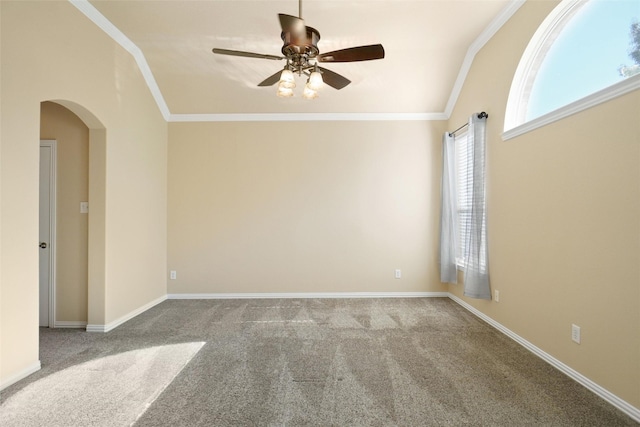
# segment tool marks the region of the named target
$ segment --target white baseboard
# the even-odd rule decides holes
[[[597,384],[588,378],[573,369],[559,360],[555,358],[486,315],[455,295],[449,293],[448,296],[454,301],[470,312],[475,315],[525,348],[577,382],[600,397],[632,418],[636,421],[640,423],[640,409],[635,407]]]
[[[87,326],[87,322],[79,321],[55,321],[54,326],[54,328],[86,328]]]
[[[95,324],[86,324],[86,332],[99,332],[106,333],[112,330],[131,319],[155,306],[155,305],[159,304],[167,299],[167,294],[146,304],[111,322],[105,325]]]
[[[327,293],[190,293],[168,294],[166,299],[309,299],[316,298],[314,299],[354,298],[413,298],[436,297],[449,297],[449,292],[331,292]]]
[[[36,372],[41,369],[41,363],[38,359],[38,361],[9,377],[0,383],[0,390],[3,390],[8,387]]]

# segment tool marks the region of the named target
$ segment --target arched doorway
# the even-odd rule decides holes
[[[47,133],[57,133],[75,141],[67,144],[78,147],[67,147],[67,154],[58,149],[63,158],[57,160],[61,167],[57,172],[66,176],[67,183],[59,182],[60,188],[69,200],[58,201],[57,206],[61,211],[57,218],[56,229],[65,233],[57,233],[58,248],[62,249],[56,257],[57,272],[65,278],[65,283],[58,282],[53,297],[59,296],[54,309],[59,309],[63,317],[57,316],[54,323],[48,326],[63,327],[81,327],[86,325],[88,331],[92,324],[103,325],[105,321],[105,249],[105,195],[106,131],[99,119],[83,106],[67,100],[52,100],[42,103],[41,118],[41,136],[47,138],[56,137]],[[51,124],[49,115],[67,119],[57,127]],[[88,202],[89,212],[83,206],[81,211],[80,202]],[[86,200],[75,200],[82,197]]]

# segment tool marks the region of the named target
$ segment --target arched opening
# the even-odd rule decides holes
[[[80,118],[64,106],[51,102],[42,102],[40,108],[40,249],[40,326],[57,327],[86,327],[87,320],[88,212],[88,189],[89,129]]]
[[[65,111],[73,113],[86,127],[84,138],[82,134],[82,126],[74,125],[73,118],[69,118],[68,127],[76,127],[75,131],[58,127],[57,131],[76,139],[76,143],[79,147],[69,149],[69,154],[63,154],[59,162],[62,168],[71,169],[58,172],[72,176],[70,180],[85,181],[69,184],[66,193],[72,193],[71,199],[84,195],[87,199],[89,210],[84,217],[72,214],[71,210],[80,213],[80,204],[74,199],[71,203],[72,207],[65,207],[69,212],[58,218],[58,231],[63,229],[69,241],[61,242],[61,232],[56,240],[66,245],[71,254],[62,253],[56,256],[56,264],[60,266],[67,278],[64,284],[59,283],[57,295],[62,297],[55,305],[64,312],[84,315],[87,320],[70,319],[70,323],[65,323],[65,319],[56,319],[57,326],[81,326],[86,323],[88,329],[91,324],[105,324],[105,215],[106,131],[104,126],[96,116],[83,106],[67,100],[52,100],[42,103],[43,111],[58,117],[65,117]],[[55,127],[41,118],[41,124],[48,126],[48,130],[41,127],[42,137],[56,137],[45,132],[54,133]],[[86,299],[84,303],[69,301],[80,296]],[[84,276],[85,290],[81,289],[80,276]],[[87,145],[85,154],[81,146],[83,137]],[[86,264],[73,266],[74,261],[79,264]],[[85,221],[85,231],[81,221]],[[62,203],[58,203],[59,210]]]

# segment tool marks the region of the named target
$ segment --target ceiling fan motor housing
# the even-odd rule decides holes
[[[281,51],[285,57],[291,61],[294,66],[303,66],[307,65],[307,61],[314,58],[319,54],[319,50],[317,44],[320,39],[320,33],[314,28],[306,26],[305,34],[297,34],[287,31],[281,33],[281,37],[284,43]]]

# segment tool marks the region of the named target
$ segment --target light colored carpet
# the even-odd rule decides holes
[[[157,306],[105,335],[68,330],[41,330],[42,370],[3,392],[0,409],[22,414],[0,425],[46,425],[87,426],[100,424],[108,411],[110,426],[125,426],[138,416],[140,405],[151,404],[135,421],[136,426],[529,426],[634,426],[633,420],[445,297],[414,299],[169,300]],[[32,393],[36,389],[54,388],[56,376],[77,366],[104,361],[119,354],[131,354],[121,359],[117,372],[137,371],[134,354],[151,348],[158,356],[148,355],[153,360],[178,343],[187,345],[180,354],[169,357],[174,363],[143,364],[145,373],[127,379],[116,373],[82,380],[87,400],[82,407],[50,412],[46,424],[33,417],[44,407],[56,406],[61,394]],[[142,385],[165,370],[170,371],[154,386]],[[94,410],[101,401],[109,400],[106,411]],[[135,401],[135,409],[127,410],[127,400]],[[129,415],[120,417],[117,411],[128,411]],[[104,391],[119,389],[121,394]]]
[[[93,360],[63,369],[28,385],[3,403],[0,413],[0,426],[71,426],[80,425],[103,426],[123,426],[132,425],[145,411],[200,349],[205,344],[201,342],[160,346],[129,351]]]

